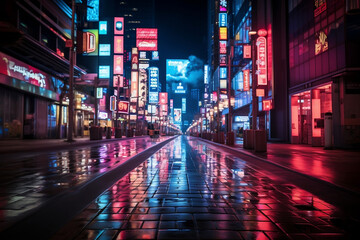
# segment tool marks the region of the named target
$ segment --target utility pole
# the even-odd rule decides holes
[[[70,65],[69,74],[69,105],[68,109],[69,123],[67,141],[70,142],[74,142],[73,138],[74,112],[74,99],[73,84],[74,78],[73,80],[74,74],[74,42],[75,14],[75,0],[72,0],[72,12],[71,33],[71,42],[69,58]]]

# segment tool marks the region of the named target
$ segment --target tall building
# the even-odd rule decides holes
[[[64,137],[68,120],[67,115],[67,102],[61,103],[65,95],[69,72],[69,50],[66,46],[66,41],[70,39],[71,19],[71,6],[63,0],[43,1],[30,1],[22,0],[18,1],[4,0],[0,9],[0,34],[3,36],[0,41],[0,139],[23,138],[47,138]],[[86,73],[83,69],[75,66],[74,73],[77,78]],[[78,102],[79,108],[88,109],[82,102]],[[82,94],[77,92],[78,96]]]

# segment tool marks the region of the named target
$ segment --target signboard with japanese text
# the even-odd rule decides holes
[[[219,39],[222,40],[227,40],[227,28],[225,27],[220,27],[219,30]]]
[[[129,102],[127,101],[119,101],[117,105],[118,108],[117,109],[119,113],[123,113],[128,114],[129,112]]]
[[[131,97],[133,98],[137,98],[138,96],[138,71],[132,71],[131,74]]]
[[[244,45],[243,48],[243,58],[250,59],[251,59],[251,45]]]
[[[225,41],[219,41],[220,50],[219,53],[222,54],[227,54],[227,42]]]
[[[156,28],[136,28],[136,39],[157,39],[158,37],[158,29]]]
[[[123,55],[114,55],[114,74],[118,74],[123,75]]]
[[[159,104],[161,105],[165,105],[163,104],[167,105],[168,103],[168,93],[166,92],[160,92],[159,95]]]
[[[157,51],[158,49],[157,50],[158,43],[157,39],[137,39],[136,42],[136,46],[139,50],[140,51]]]
[[[99,56],[110,56],[111,54],[111,45],[109,44],[99,44]]]
[[[99,35],[107,35],[107,21],[99,21]]]
[[[244,70],[243,71],[243,90],[245,91],[249,91],[250,89],[250,70],[248,69]]]
[[[124,52],[124,37],[122,36],[114,36],[114,53],[117,54],[123,54]]]
[[[158,103],[158,89],[159,73],[159,69],[155,67],[151,67],[148,71],[149,71],[149,103]]]
[[[46,73],[39,70],[25,63],[0,52],[0,73],[10,77],[12,77],[28,83],[43,88],[50,90],[50,82],[51,76]]]
[[[105,79],[109,79],[110,77],[110,66],[106,65],[100,65],[99,68],[99,78]]]
[[[256,41],[257,49],[257,62],[256,60],[257,66],[257,76],[258,82],[257,80],[257,85],[267,85],[267,59],[266,42],[266,38],[264,37],[258,37]]]
[[[227,27],[227,13],[219,13],[219,26],[222,27]]]

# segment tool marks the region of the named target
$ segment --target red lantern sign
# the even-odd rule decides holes
[[[272,100],[270,99],[268,100],[263,100],[262,105],[263,111],[268,111],[272,109]]]

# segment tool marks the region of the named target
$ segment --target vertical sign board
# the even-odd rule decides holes
[[[174,123],[177,124],[181,124],[182,121],[181,108],[174,108]]]
[[[159,69],[156,67],[153,67],[149,68],[149,102],[150,104],[154,104],[158,103],[159,99],[158,98],[158,85],[159,73]]]
[[[227,27],[227,14],[225,13],[219,13],[219,26],[222,27]]]
[[[243,71],[243,90],[245,91],[249,91],[250,89],[250,70],[248,69],[244,70]]]
[[[117,54],[123,54],[124,50],[124,37],[122,36],[114,36],[114,53]]]
[[[256,41],[257,49],[257,59],[256,64],[257,62],[258,78],[258,85],[267,85],[267,61],[266,42],[266,38],[264,37],[258,37]]]
[[[99,21],[99,35],[107,35],[107,21]]]
[[[209,76],[208,78],[209,72],[209,66],[208,65],[204,65],[204,84],[209,84]]]
[[[182,98],[182,113],[186,113],[186,98]]]
[[[251,59],[251,45],[244,45],[243,48],[243,58],[250,59]]]
[[[160,92],[159,95],[159,104],[162,105],[167,105],[168,101],[168,93],[166,92]]]
[[[124,18],[122,17],[115,17],[114,20],[114,34],[117,35],[123,35],[124,33]]]
[[[114,74],[124,75],[123,74],[123,55],[114,55]]]
[[[131,98],[137,98],[138,96],[138,71],[132,71],[131,74]]]

